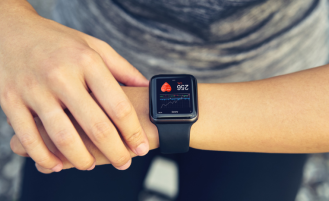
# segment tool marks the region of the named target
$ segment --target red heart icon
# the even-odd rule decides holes
[[[162,85],[161,90],[163,92],[167,92],[165,91],[170,92],[171,90],[171,86],[166,82]]]

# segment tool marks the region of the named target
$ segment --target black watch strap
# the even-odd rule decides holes
[[[190,134],[190,130],[193,123],[179,123],[175,124],[171,123],[173,124],[156,124],[159,134],[160,151],[164,154],[181,153],[187,152],[189,150]]]

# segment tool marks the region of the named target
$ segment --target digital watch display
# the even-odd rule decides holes
[[[160,148],[162,153],[180,153],[188,151],[189,145],[189,135],[192,124],[197,121],[198,115],[197,86],[197,82],[194,76],[185,74],[178,75],[157,75],[151,78],[150,83],[150,119],[157,127],[159,132]]]
[[[191,101],[191,78],[172,78],[170,79],[167,78],[163,79],[157,79],[157,114],[183,114],[192,113],[193,109]]]

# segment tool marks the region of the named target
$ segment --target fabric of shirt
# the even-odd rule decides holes
[[[194,0],[95,0],[91,1],[83,0],[58,0],[54,14],[54,18],[61,23],[106,41],[120,54],[144,74],[148,78],[156,74],[169,73],[189,73],[197,77],[199,82],[232,82],[256,80],[293,72],[325,64],[329,55],[328,34],[328,11],[327,0]]]

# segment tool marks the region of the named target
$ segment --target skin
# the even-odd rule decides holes
[[[33,118],[38,116],[48,134],[50,140],[73,166],[81,170],[92,170],[95,166],[95,158],[87,148],[75,127],[63,109],[67,108],[92,142],[117,169],[123,170],[128,168],[131,163],[130,149],[138,156],[145,155],[149,149],[149,144],[145,133],[138,119],[135,109],[117,81],[129,86],[148,86],[148,80],[130,64],[113,50],[109,45],[100,40],[47,19],[41,18],[26,0],[0,0],[0,104],[15,132],[17,138],[28,154],[40,167],[60,171],[63,167],[62,161],[45,144],[38,130]],[[93,92],[95,99],[89,94]]]
[[[317,153],[329,151],[329,106],[329,78],[329,65],[319,67],[286,75],[257,81],[237,83],[219,84],[198,84],[199,106],[199,120],[191,127],[190,147],[203,150],[249,152],[278,153]],[[149,119],[148,87],[122,87],[136,110],[139,119],[150,143],[150,150],[159,147],[157,128]],[[96,165],[106,164],[110,163],[106,158],[88,138],[71,116],[72,120],[89,151],[96,158]],[[49,138],[41,123],[37,120],[38,128],[48,148],[63,161],[64,169],[73,167],[56,148]],[[11,147],[14,152],[22,156],[29,156],[15,135],[11,142]],[[39,171],[45,173],[50,173],[53,171],[36,165]],[[134,152],[129,153],[134,157]]]

